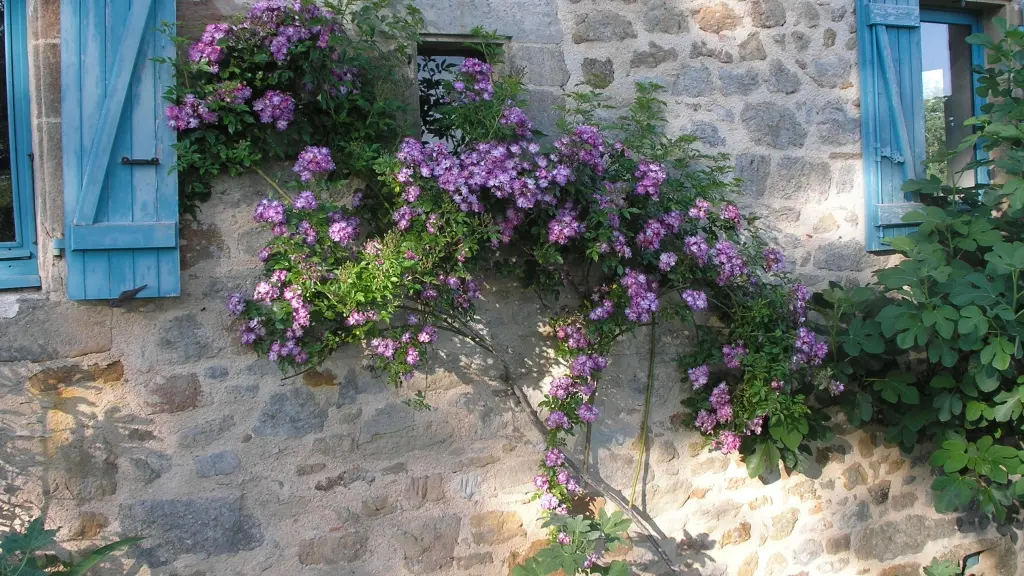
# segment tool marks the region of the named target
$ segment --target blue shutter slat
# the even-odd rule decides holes
[[[109,74],[106,58],[107,25],[105,0],[98,1],[82,0],[84,13],[81,22],[83,38],[81,54],[83,70],[83,76],[80,88],[82,108],[80,113],[82,117],[81,150],[83,175],[74,181],[81,186],[75,191],[75,218],[79,214],[78,205],[87,200],[82,197],[86,185],[85,180],[88,176],[93,147],[99,127],[100,114],[106,98]],[[114,290],[110,288],[109,253],[96,251],[70,252],[72,258],[81,257],[84,262],[82,280],[69,277],[69,282],[84,282],[83,298],[106,298]],[[70,251],[76,250],[75,221],[67,231]],[[105,217],[105,209],[100,216]]]
[[[104,102],[105,108],[110,108],[115,89],[123,99],[112,122],[115,127],[110,149],[104,157],[112,159],[105,164],[117,164],[123,150],[128,150],[133,136],[133,116],[131,88],[134,81],[150,67],[144,65],[135,70],[130,66],[136,62],[135,55],[145,54],[142,48],[145,28],[150,28],[148,15],[152,11],[145,1],[132,6],[129,0],[106,0],[106,17],[108,24],[106,34],[106,67],[116,77],[121,73],[117,88],[111,86],[118,82],[111,82]],[[94,249],[108,247],[101,244],[104,240],[115,239],[119,241],[109,251],[109,282],[111,294],[134,289],[134,250],[116,248],[147,248],[146,239],[147,224],[119,224],[127,230],[110,233],[108,227],[123,222],[134,222],[132,210],[133,202],[133,171],[105,165],[106,183],[102,190],[104,198],[98,200],[94,223],[104,222],[108,233],[95,235],[97,241],[85,243]],[[84,230],[96,231],[100,225],[75,228],[76,241],[82,242]],[[125,73],[125,59],[130,62]],[[132,238],[134,242],[120,242]]]
[[[886,239],[905,235],[915,229],[915,225],[902,222],[902,216],[919,205],[901,189],[907,179],[918,177],[924,157],[923,90],[921,76],[921,53],[920,14],[916,0],[858,0],[858,51],[861,86],[862,120],[862,150],[863,154],[868,251],[888,250]]]
[[[888,36],[884,27],[875,27],[874,34],[877,40],[878,56],[888,101],[886,107],[891,114],[892,127],[895,128],[895,141],[899,146],[889,158],[902,164],[904,173],[909,178],[914,178],[916,173],[913,166],[910,142],[901,94],[901,85],[906,83],[897,75]]]
[[[98,42],[91,42],[88,48],[89,56],[100,56],[98,61],[106,64],[106,93],[101,100],[102,105],[93,142],[90,147],[82,189],[74,220],[74,225],[87,225],[96,222],[97,209],[104,179],[112,179],[107,173],[115,138],[123,124],[125,102],[129,85],[136,67],[139,48],[153,0],[139,0],[131,9],[127,27],[121,27],[123,12],[109,11],[113,4],[122,4],[117,0],[107,0],[107,3],[95,2],[94,7],[103,13],[106,29],[96,31],[105,33],[106,45],[99,38],[93,37]],[[110,58],[113,41],[120,37],[115,59]],[[142,62],[140,68],[144,69],[149,67],[146,62]],[[97,50],[103,50],[103,54],[97,54]]]
[[[156,221],[178,221],[179,210],[178,201],[177,174],[168,172],[169,167],[175,166],[177,161],[176,152],[173,147],[176,141],[176,135],[164,121],[162,99],[164,87],[174,84],[173,69],[170,65],[154,66],[153,72],[155,76],[153,104],[155,109],[154,126],[156,144],[155,156],[162,159],[162,167],[152,167],[154,177],[160,184],[153,192],[155,199]],[[162,290],[169,294],[180,294],[180,266],[178,249],[162,249],[156,252],[156,263],[146,263],[159,279]],[[176,22],[175,1],[158,0],[155,9],[154,23],[172,23]],[[169,36],[162,34],[156,34],[152,36],[154,54],[175,55],[175,47]],[[138,279],[145,279],[147,275],[140,275]]]
[[[920,25],[920,12],[916,4],[904,6],[871,2],[865,7],[866,9],[862,12],[868,25],[900,26],[917,27]]]
[[[116,297],[120,292],[146,284],[139,297],[174,296],[180,294],[180,271],[178,249],[178,207],[176,175],[167,171],[176,162],[173,150],[174,134],[163,121],[162,89],[173,82],[170,66],[153,64],[151,58],[174,56],[174,44],[156,29],[161,23],[175,21],[174,0],[62,0],[62,56],[65,67],[62,83],[64,130],[65,222],[68,239],[68,296],[72,299],[103,299]],[[159,158],[159,165],[121,164],[120,158]]]

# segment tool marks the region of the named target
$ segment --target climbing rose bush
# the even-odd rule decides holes
[[[524,111],[520,78],[493,74],[500,52],[484,43],[488,62],[467,57],[445,86],[446,104],[439,112],[442,142],[428,143],[409,137],[374,161],[378,183],[353,196],[337,177],[350,149],[333,140],[311,141],[294,153],[293,179],[284,185],[271,181],[274,193],[256,205],[253,220],[268,229],[272,238],[259,254],[265,273],[249,294],[231,295],[227,310],[239,318],[239,340],[291,373],[313,368],[346,343],[362,343],[375,369],[397,384],[423,366],[428,349],[442,331],[461,336],[496,354],[494,346],[476,329],[474,303],[481,295],[480,274],[495,269],[515,270],[524,284],[544,294],[570,293],[580,305],[550,321],[562,367],[546,385],[540,416],[546,442],[533,483],[551,529],[552,548],[522,568],[525,574],[565,571],[604,574],[624,574],[622,561],[605,565],[592,531],[610,542],[629,526],[621,517],[588,520],[568,515],[574,499],[585,490],[571,463],[569,438],[600,419],[595,397],[616,339],[646,326],[653,335],[659,325],[682,322],[696,337],[696,348],[679,359],[693,392],[686,418],[721,452],[743,452],[755,476],[780,459],[797,468],[808,441],[821,436],[823,412],[808,406],[842,391],[819,367],[827,347],[803,327],[807,290],[787,278],[782,254],[763,240],[752,217],[744,217],[728,197],[737,188],[724,157],[705,156],[692,147],[693,138],[666,136],[658,85],[640,84],[630,110],[609,125],[596,122],[596,94],[572,93],[557,135],[542,140]],[[292,107],[285,95],[264,93],[254,120],[289,136],[311,108]],[[272,65],[308,39],[284,32],[261,39],[262,58]],[[221,65],[218,39],[195,49],[202,66]],[[250,20],[307,8],[291,4],[271,10],[262,2],[249,13]],[[651,345],[649,388],[653,381],[654,349]],[[190,102],[203,126],[202,108]],[[168,118],[182,118],[180,106]]]

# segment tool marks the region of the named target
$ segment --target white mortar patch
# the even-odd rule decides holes
[[[0,319],[6,319],[15,317],[19,310],[20,306],[18,296],[11,294],[0,294]]]

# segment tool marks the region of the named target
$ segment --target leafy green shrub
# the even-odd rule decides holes
[[[1008,28],[999,43],[977,34],[967,40],[989,48],[988,67],[981,71],[979,95],[997,99],[983,106],[981,115],[968,121],[978,129],[959,146],[959,151],[979,145],[987,155],[967,168],[989,167],[996,183],[963,188],[949,186],[937,176],[907,183],[903,189],[919,193],[924,206],[905,215],[904,221],[921,223],[915,233],[892,240],[892,248],[906,258],[897,266],[877,271],[875,287],[847,290],[835,285],[816,296],[815,303],[833,343],[833,367],[839,379],[859,390],[847,400],[847,412],[853,425],[874,419],[888,426],[887,439],[910,451],[918,444],[935,444],[930,463],[943,472],[934,480],[936,510],[947,512],[974,505],[1002,520],[1012,502],[1024,499],[1024,413],[1024,348],[1021,341],[1024,330],[1024,169],[1024,99],[1012,91],[1024,87],[1024,32]],[[948,154],[935,159],[944,162]]]
[[[0,541],[0,576],[81,576],[111,553],[121,550],[141,540],[140,538],[123,539],[92,550],[79,559],[63,560],[51,551],[57,530],[44,530],[44,519],[40,517],[32,521],[24,531],[10,531]]]

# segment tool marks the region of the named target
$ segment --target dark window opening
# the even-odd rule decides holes
[[[16,232],[15,221],[16,209],[14,200],[11,161],[11,147],[9,137],[8,99],[7,88],[6,28],[4,22],[4,7],[0,4],[0,242],[16,242]]]
[[[419,115],[421,126],[421,139],[426,142],[444,142],[451,145],[459,138],[437,110],[447,105],[444,87],[445,81],[452,81],[459,67],[466,58],[485,59],[482,52],[466,46],[456,41],[451,42],[432,42],[419,45],[417,51],[417,76],[419,99]]]

